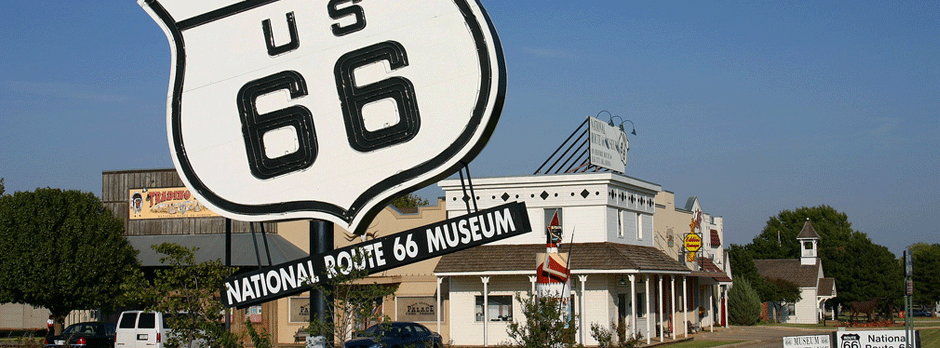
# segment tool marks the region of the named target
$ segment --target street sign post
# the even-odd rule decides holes
[[[326,219],[357,233],[392,198],[450,175],[480,152],[496,125],[504,100],[506,85],[505,65],[498,37],[484,9],[474,0],[371,1],[231,0],[207,1],[175,0],[140,0],[141,5],[166,32],[172,56],[170,87],[167,99],[167,126],[173,162],[187,188],[211,210],[229,218],[244,221],[265,221],[289,219]]]

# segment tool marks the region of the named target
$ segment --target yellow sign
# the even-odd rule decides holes
[[[129,219],[152,219],[175,218],[210,217],[215,217],[220,216],[209,210],[195,199],[187,188],[181,187],[179,188],[169,188],[139,189],[130,190],[129,195]]]
[[[684,239],[684,245],[686,250],[692,253],[696,252],[701,248],[702,244],[702,240],[699,235],[694,233],[689,233],[691,234],[686,235]]]

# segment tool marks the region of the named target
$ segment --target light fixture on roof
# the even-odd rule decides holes
[[[597,119],[601,113],[608,113],[609,117],[608,125],[615,126],[615,121],[614,123],[613,118],[617,118],[621,121],[618,126],[621,131],[624,131],[623,122],[630,122],[632,126],[632,130],[630,134],[637,135],[635,128],[635,123],[630,120],[625,120],[617,115],[612,115],[608,110],[602,110],[596,115]]]

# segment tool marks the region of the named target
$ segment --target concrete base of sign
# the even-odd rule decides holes
[[[306,341],[306,348],[327,348],[325,336],[307,336]]]

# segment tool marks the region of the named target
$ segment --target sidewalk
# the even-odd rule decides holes
[[[729,343],[720,347],[739,347],[757,345],[773,345],[777,343],[782,344],[782,337],[807,335],[826,334],[837,328],[823,328],[819,329],[778,326],[731,326],[729,327],[715,327],[714,332],[709,332],[707,328],[697,333],[689,334],[687,338],[680,334],[673,340],[668,336],[664,342],[659,342],[657,337],[652,338],[650,344],[645,344],[645,338],[642,347],[668,346],[669,345],[690,340],[703,341],[725,341]]]

